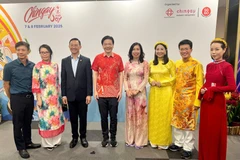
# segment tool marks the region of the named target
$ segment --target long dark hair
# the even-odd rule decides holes
[[[156,45],[155,44],[154,50],[155,48],[154,57],[153,64],[156,65],[158,65],[159,61],[158,60],[158,56],[156,54],[156,49],[158,45],[161,45],[165,48],[166,52],[166,53],[163,57],[163,65],[167,64],[169,62],[168,53],[167,46],[164,44],[160,43]]]
[[[128,56],[129,58],[130,63],[133,59],[132,52],[134,47],[138,45],[140,48],[140,55],[139,60],[141,64],[144,60],[145,53],[143,51],[142,45],[140,43],[136,42],[132,44],[129,50]]]

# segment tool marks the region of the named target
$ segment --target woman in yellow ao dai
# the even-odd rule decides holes
[[[175,66],[173,61],[168,58],[167,44],[163,42],[157,42],[155,46],[155,52],[154,59],[150,63],[150,69],[149,82],[151,86],[149,96],[149,140],[152,148],[167,149],[172,142],[171,120],[172,118],[172,104],[173,90],[173,86],[175,82]]]

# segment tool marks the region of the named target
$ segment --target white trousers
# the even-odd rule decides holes
[[[54,137],[48,138],[42,138],[42,147],[54,147],[54,145],[59,144],[61,144],[61,140],[62,134],[58,134],[60,135]]]
[[[181,130],[174,127],[173,128],[173,134],[175,141],[174,139],[174,144],[180,147],[184,147],[182,148],[186,151],[192,151],[194,148],[194,142],[195,140],[194,135],[194,131],[185,130]]]

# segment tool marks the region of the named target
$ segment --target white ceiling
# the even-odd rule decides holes
[[[74,1],[117,1],[115,0],[0,0],[0,3],[25,3],[40,2],[60,2],[69,1],[67,2]],[[219,7],[223,7],[226,6],[226,1],[228,0],[219,0]],[[123,0],[116,0],[119,1],[125,1]]]
[[[28,3],[43,2],[64,2],[79,1],[128,1],[126,0],[0,0],[0,3]]]

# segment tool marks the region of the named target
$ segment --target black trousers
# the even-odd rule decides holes
[[[17,150],[21,150],[26,149],[26,145],[32,143],[31,136],[31,125],[33,112],[34,106],[34,99],[33,94],[29,93],[30,94],[25,93],[27,94],[19,94],[11,95],[10,100],[11,107],[12,111],[12,116],[14,137],[15,143]]]
[[[69,107],[70,119],[72,131],[72,138],[77,139],[78,139],[79,136],[78,131],[78,123],[79,119],[77,118],[80,118],[80,127],[79,125],[80,138],[86,138],[87,122],[87,115],[88,105],[87,105],[85,100],[83,101],[75,101],[77,100],[69,102],[68,103]]]
[[[110,127],[111,139],[116,139],[117,126],[117,122],[118,104],[118,99],[113,97],[109,97],[111,98],[99,98],[98,101],[99,109],[101,117],[101,123],[103,138],[106,139],[104,140],[109,139],[108,118],[108,112],[110,115]]]

